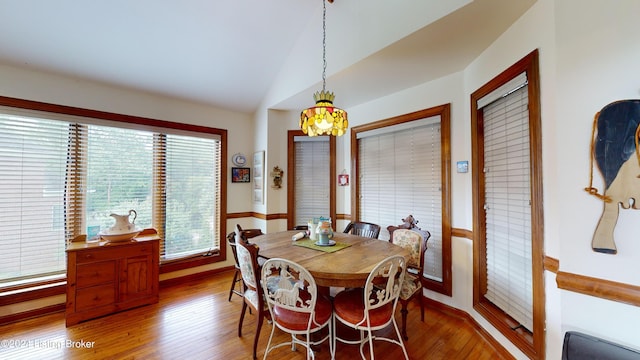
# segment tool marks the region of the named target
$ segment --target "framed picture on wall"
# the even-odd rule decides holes
[[[250,174],[251,170],[250,168],[238,167],[232,167],[232,182],[235,183],[248,183],[251,181]]]
[[[253,159],[253,199],[254,203],[264,204],[264,161],[265,151],[254,152]]]

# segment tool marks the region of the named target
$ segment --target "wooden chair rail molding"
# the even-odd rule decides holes
[[[545,256],[543,261],[544,269],[546,270],[557,274],[559,270],[559,260],[548,256]]]
[[[636,306],[640,306],[640,286],[636,286],[612,281],[559,271],[556,276],[556,280],[558,288],[597,297],[628,304]]]
[[[559,260],[545,255],[544,262],[544,269],[551,272],[556,273],[556,281],[558,288],[587,295],[636,306],[640,306],[640,286],[636,286],[628,284],[601,279],[567,272],[559,271]]]
[[[473,240],[473,232],[469,230],[465,229],[457,228],[452,228],[452,236],[457,237],[466,238],[470,240]]]

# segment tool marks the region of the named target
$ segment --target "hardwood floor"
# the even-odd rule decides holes
[[[0,326],[0,359],[250,359],[256,322],[254,314],[245,316],[242,339],[237,336],[237,327],[241,306],[241,299],[234,295],[231,302],[227,301],[232,272],[223,272],[205,280],[187,282],[160,289],[160,303],[134,309],[82,323],[66,328],[63,313],[57,313],[6,325]],[[408,330],[410,338],[405,344],[411,359],[502,359],[502,354],[495,349],[466,321],[426,307],[424,323],[420,321],[418,301],[413,301],[409,307],[409,317]],[[378,359],[402,359],[400,347],[384,342],[375,342],[373,346]],[[304,349],[299,347],[296,353],[286,346],[269,353],[269,359],[305,359]],[[359,359],[359,352],[357,347],[338,343],[336,359]],[[272,326],[265,322],[261,332],[257,356],[261,360]],[[330,359],[328,345],[324,344],[316,355],[316,359]],[[276,330],[276,342],[286,341],[287,336]],[[400,325],[400,315],[398,310],[397,318]]]

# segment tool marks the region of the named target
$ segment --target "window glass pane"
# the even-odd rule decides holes
[[[67,123],[22,116],[0,114],[0,215],[0,283],[49,273],[64,273],[66,260],[64,249],[64,191],[68,127]]]
[[[149,132],[109,127],[90,125],[89,130],[87,157],[88,161],[86,195],[86,214],[87,234],[90,235],[108,229],[115,224],[115,219],[110,214],[126,215],[131,208],[137,212],[135,223],[137,227],[143,228],[152,227],[152,206],[153,134]]]
[[[166,222],[165,259],[197,252],[219,249],[217,237],[219,224],[218,220],[219,214],[218,200],[219,192],[219,140],[173,135],[167,135],[166,158],[167,187],[166,194]]]

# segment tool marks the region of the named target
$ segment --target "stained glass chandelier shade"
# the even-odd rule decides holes
[[[323,71],[322,75],[323,83],[323,89],[313,95],[315,102],[315,106],[302,110],[299,125],[303,132],[309,136],[325,135],[342,136],[346,131],[348,127],[348,119],[346,111],[336,107],[333,104],[335,96],[332,92],[326,91],[326,68],[327,64],[326,57],[326,2],[323,0]]]

